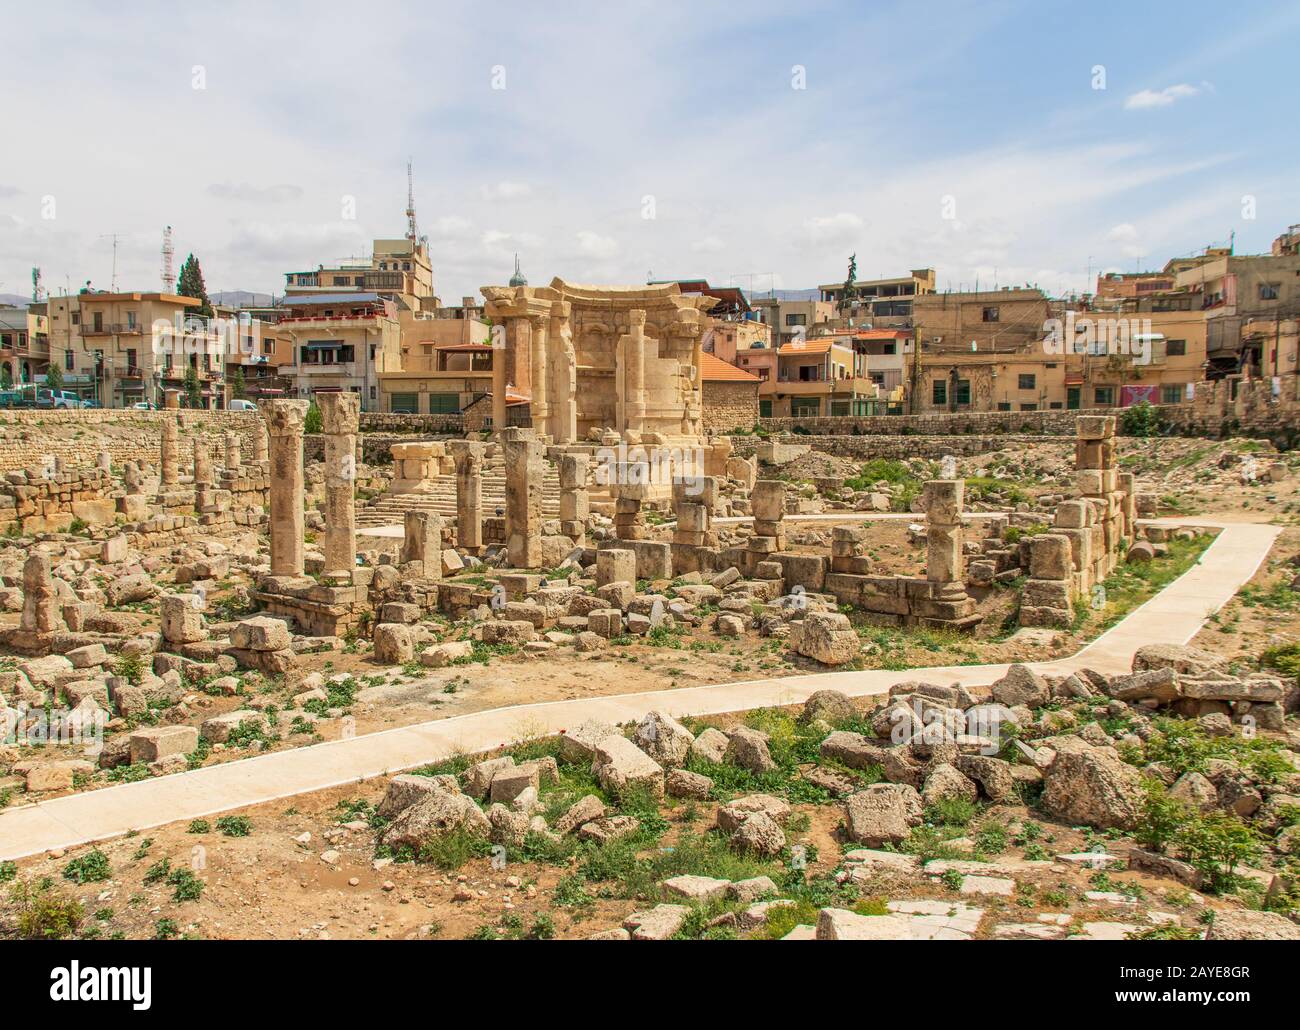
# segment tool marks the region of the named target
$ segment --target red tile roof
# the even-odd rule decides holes
[[[701,373],[703,381],[718,381],[761,382],[758,377],[725,361],[708,352],[701,352]]]

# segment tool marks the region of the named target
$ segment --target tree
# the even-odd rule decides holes
[[[206,289],[200,265],[195,256],[191,253],[182,264],[177,289],[179,295],[200,300],[201,304],[196,313],[206,317],[212,317],[213,311]]]
[[[313,434],[320,433],[322,429],[322,414],[317,402],[313,399],[310,403],[304,419],[304,432],[308,434]]]
[[[195,364],[190,363],[186,365],[183,381],[183,385],[188,407],[193,408],[200,408],[202,402],[201,389]]]
[[[62,389],[64,385],[62,369],[57,362],[51,362],[47,368],[46,379],[46,387],[53,391]]]
[[[13,382],[12,373],[7,362],[0,366],[0,390],[8,390],[12,388]]]
[[[849,306],[852,300],[856,298],[858,291],[856,284],[856,252],[850,256],[847,274],[840,303],[841,309]]]
[[[245,396],[245,380],[241,365],[235,365],[232,373],[230,377],[230,385],[231,395],[233,399],[243,399]]]

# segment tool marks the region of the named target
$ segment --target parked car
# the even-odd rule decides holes
[[[245,399],[236,398],[231,400],[228,405],[228,410],[235,411],[257,411],[257,405],[252,401]]]
[[[156,410],[156,405],[151,402],[137,402],[132,405],[132,410]]]
[[[35,395],[32,389],[15,388],[7,390],[0,391],[0,408],[35,408]]]
[[[36,407],[48,409],[79,409],[83,407],[83,403],[81,399],[76,393],[66,390],[53,391],[49,389],[42,389],[37,392],[36,401]]]

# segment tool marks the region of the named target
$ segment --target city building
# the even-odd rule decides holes
[[[98,292],[86,290],[74,295],[49,296],[47,302],[50,362],[59,364],[65,388],[103,407],[128,407],[141,402],[162,406],[165,390],[183,391],[187,367],[194,369],[202,407],[215,408],[225,406],[225,358],[229,343],[221,322],[194,313],[201,301],[173,294],[142,292]]]
[[[49,347],[48,316],[43,302],[25,307],[0,306],[0,365],[8,369],[10,382],[18,384],[34,383],[45,374],[50,355]]]
[[[342,391],[360,394],[362,410],[379,410],[380,375],[401,370],[401,337],[396,301],[368,292],[346,292],[335,294],[310,293],[286,296],[281,303],[287,313],[275,324],[277,333],[290,341],[294,358],[287,374],[292,377],[292,389],[296,397],[310,399],[321,393]]]
[[[706,432],[727,433],[740,429],[749,430],[760,416],[759,388],[760,378],[720,358],[715,353],[703,352],[700,365],[704,426]]]

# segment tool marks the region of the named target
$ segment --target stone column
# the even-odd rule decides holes
[[[267,428],[265,422],[260,419],[252,435],[253,452],[252,456],[254,461],[261,463],[269,461]]]
[[[411,510],[404,513],[404,536],[400,556],[401,563],[420,562],[423,578],[440,579],[442,575],[442,539],[443,519],[435,513],[421,510]]]
[[[589,499],[587,487],[588,471],[588,456],[584,454],[564,454],[561,458],[559,471],[560,485],[560,507],[561,533],[574,539],[579,545],[585,541],[589,509]]]
[[[270,571],[272,576],[302,577],[304,569],[304,491],[303,436],[305,418],[309,405],[304,400],[272,400],[265,405],[270,442],[271,481],[270,486]]]
[[[23,568],[23,608],[20,621],[20,630],[31,633],[49,633],[66,628],[53,583],[50,554],[45,551],[35,551],[27,558]]]
[[[473,441],[452,441],[449,445],[456,469],[457,542],[460,547],[476,553],[483,545],[482,528],[483,509],[481,486],[485,449],[484,443]]]
[[[1121,495],[1122,533],[1123,537],[1131,543],[1135,540],[1137,511],[1136,504],[1136,474],[1125,472],[1119,472],[1117,477],[1118,481],[1118,489]]]
[[[111,471],[112,461],[110,452],[106,450],[101,450],[98,455],[98,468],[103,471]]]
[[[532,433],[515,427],[504,431],[502,442],[504,457],[506,485],[506,511],[505,520],[508,564],[514,568],[539,568],[542,561],[542,507],[543,449]]]
[[[530,414],[533,428],[538,435],[550,435],[551,410],[548,384],[549,370],[548,337],[549,319],[535,316],[528,319],[530,343],[529,353],[531,390],[530,395]]]
[[[213,481],[211,459],[208,443],[200,437],[196,437],[193,442],[193,478],[196,488],[211,485]]]
[[[551,433],[557,443],[572,443],[577,441],[577,360],[569,317],[569,303],[560,301],[552,303],[550,332],[551,350],[548,360],[552,360],[554,369],[551,381],[550,397],[552,413]]]
[[[160,492],[165,492],[166,487],[175,487],[178,483],[178,466],[179,434],[177,424],[173,416],[165,416],[162,423],[160,454]]]
[[[325,521],[324,554],[326,575],[343,576],[350,580],[356,566],[356,528],[355,505],[356,463],[355,457],[356,437],[359,428],[360,398],[356,393],[323,393],[319,398],[324,439],[325,483]]]
[[[961,516],[964,499],[964,480],[951,480],[934,480],[926,483],[924,496],[927,518],[927,581],[938,584],[964,583],[963,534]]]
[[[784,513],[784,482],[777,480],[757,480],[750,495],[750,505],[753,518],[753,532],[747,549],[759,553],[772,553],[784,550],[785,540],[783,523]]]
[[[615,499],[614,521],[616,538],[620,540],[644,540],[648,534],[642,507],[649,495],[650,471],[649,461],[643,457],[615,463],[610,491]],[[633,448],[634,453],[642,453],[640,448]]]
[[[506,353],[504,347],[496,345],[494,337],[492,356],[492,408],[494,432],[500,432],[505,428],[507,420],[507,390]]]
[[[673,503],[676,520],[673,540],[675,544],[698,546],[712,546],[716,544],[711,528],[712,507],[716,502],[718,488],[716,478],[711,476],[701,476],[694,478],[675,478],[673,482]]]
[[[1021,625],[1068,628],[1073,620],[1071,588],[1074,577],[1071,539],[1063,534],[1046,533],[1029,538],[1030,574],[1023,587],[1019,615]]]
[[[644,429],[646,410],[645,379],[645,332],[646,311],[639,309],[629,311],[629,333],[621,338],[624,363],[624,425],[620,429],[640,431]]]
[[[164,389],[164,409],[179,409],[180,405],[180,391],[175,389]]]
[[[238,433],[232,431],[225,434],[224,441],[224,467],[229,470],[239,470],[242,466],[241,439]]]
[[[1076,419],[1077,435],[1076,454],[1077,482],[1080,495],[1098,509],[1099,539],[1094,540],[1093,558],[1096,563],[1094,581],[1101,581],[1115,567],[1119,543],[1122,536],[1122,503],[1118,488],[1118,473],[1115,465],[1116,451],[1116,419],[1112,416],[1081,416]]]

